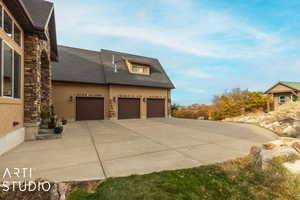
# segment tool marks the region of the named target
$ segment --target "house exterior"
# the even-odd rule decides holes
[[[52,101],[51,62],[58,60],[55,25],[54,8],[52,3],[40,0],[0,0],[0,69],[0,155],[4,152],[9,150],[24,141],[24,139],[34,139],[38,131],[40,120],[40,107],[43,105],[51,105]]]
[[[58,46],[58,50],[60,57],[60,62],[53,64],[53,104],[55,112],[61,118],[72,120],[92,120],[115,119],[141,119],[156,117],[169,117],[171,114],[171,90],[174,86],[157,59],[117,52],[108,50],[94,51],[62,46]]]
[[[35,140],[39,134],[41,122],[41,114],[44,107],[49,108],[53,107],[60,118],[71,120],[133,119],[159,117],[169,117],[171,110],[171,90],[174,86],[157,59],[106,50],[92,51],[61,46],[57,46],[54,4],[43,0],[0,0],[0,155],[26,140]]]
[[[265,93],[269,95],[273,98],[274,104],[274,109],[276,110],[279,106],[288,102],[298,101],[300,98],[300,82],[279,82],[265,92]]]

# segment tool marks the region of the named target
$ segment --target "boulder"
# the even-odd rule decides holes
[[[60,199],[58,200],[65,200],[66,199],[67,185],[64,183],[59,183],[58,186],[58,191],[60,195]]]
[[[300,121],[296,120],[298,121],[294,121],[293,126],[295,128],[300,128]]]
[[[300,121],[300,112],[296,112],[295,114],[295,118],[293,119]]]
[[[290,146],[293,148],[299,153],[300,153],[300,142],[295,142]]]
[[[277,158],[275,157],[286,156],[292,154],[298,154],[298,152],[293,148],[289,146],[282,146],[279,148],[275,148],[271,150],[262,149],[262,150],[259,155],[257,161],[256,165],[257,169],[261,170],[265,170],[272,159]]]
[[[260,153],[262,149],[261,147],[256,145],[257,146],[252,146],[249,153],[251,156],[257,157]]]
[[[293,126],[289,126],[283,130],[283,133],[290,137],[297,137],[298,135],[297,131]]]
[[[283,166],[287,168],[288,170],[289,171],[294,174],[300,174],[300,160],[298,160],[293,163],[288,162],[284,163],[283,162]]]
[[[59,200],[59,196],[57,184],[53,184],[53,185],[50,192],[50,200]]]

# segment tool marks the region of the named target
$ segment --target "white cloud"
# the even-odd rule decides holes
[[[160,21],[152,16],[153,13],[147,11],[147,6],[143,9],[139,7],[139,12],[131,14],[129,9],[127,13],[121,12],[116,12],[119,8],[114,5],[104,5],[100,4],[99,8],[92,5],[86,6],[79,8],[75,5],[65,4],[57,2],[58,12],[58,30],[67,33],[89,36],[89,35],[102,37],[105,36],[111,36],[135,39],[162,46],[167,47],[174,50],[199,56],[230,59],[247,59],[271,55],[276,51],[281,51],[288,47],[284,45],[282,39],[275,34],[260,30],[233,17],[226,13],[207,9],[197,10],[194,9],[191,1],[185,1],[185,3],[179,3],[178,0],[160,0],[157,4],[164,2],[164,17]]]

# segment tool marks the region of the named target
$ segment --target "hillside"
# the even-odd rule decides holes
[[[280,135],[284,135],[292,137],[296,137],[300,136],[300,102],[291,102],[286,104],[279,107],[278,110],[267,113],[259,112],[261,113],[253,113],[237,117],[232,118],[228,118],[222,121],[232,122],[249,123],[256,124],[260,126],[268,129]]]

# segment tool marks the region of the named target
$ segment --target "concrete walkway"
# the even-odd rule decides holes
[[[7,168],[33,168],[33,178],[46,178],[53,181],[63,181],[84,180],[103,179],[107,177],[125,176],[133,174],[143,174],[158,171],[193,167],[222,161],[246,155],[248,153],[251,146],[275,139],[275,135],[268,131],[252,125],[215,122],[180,119],[155,119],[151,120],[132,120],[110,121],[91,121],[71,123],[66,127],[64,139],[27,142],[0,157],[0,178],[2,178],[3,171]]]

